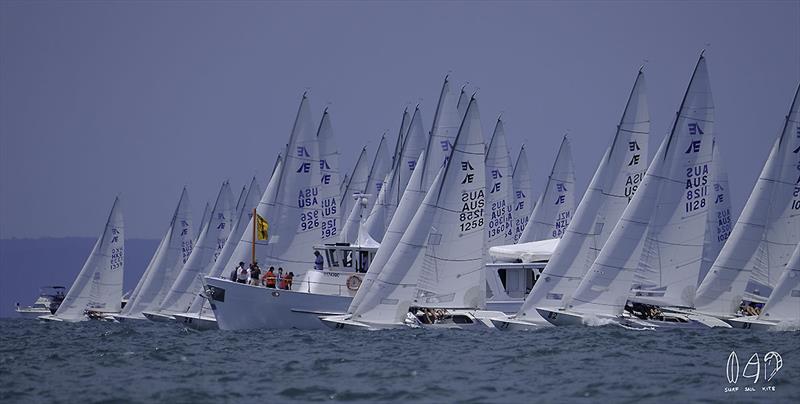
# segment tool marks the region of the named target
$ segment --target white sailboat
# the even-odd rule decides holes
[[[517,329],[528,330],[550,324],[540,316],[536,308],[543,307],[554,309],[562,308],[571,298],[581,280],[597,257],[640,183],[647,168],[650,123],[644,75],[641,69],[638,73],[613,139],[603,156],[586,192],[577,209],[574,217],[519,311],[509,319],[501,318],[491,320],[498,329]]]
[[[143,311],[157,310],[192,251],[195,241],[188,192],[184,186],[166,232],[142,277],[133,292],[127,303],[119,315],[113,317],[119,321],[134,320],[146,320]]]
[[[209,272],[220,253],[231,230],[234,213],[234,206],[233,197],[228,180],[224,181],[221,187],[210,215],[210,219],[203,229],[192,251],[166,294],[157,309],[141,312],[145,317],[152,321],[174,321],[174,314],[184,313],[189,309],[197,294],[202,291],[201,277]]]
[[[530,218],[518,240],[518,244],[533,242],[543,240],[561,238],[574,213],[575,205],[575,175],[570,142],[565,134],[561,144],[544,192],[540,196],[531,214]]]
[[[325,107],[317,132],[317,138],[319,154],[319,205],[318,210],[320,217],[320,240],[324,242],[338,239],[342,224],[342,217],[343,213],[339,206],[341,202],[339,192],[341,180],[339,165],[339,152],[335,141],[330,114]]]
[[[87,320],[91,318],[100,318],[120,312],[121,305],[124,264],[124,226],[119,197],[116,197],[102,234],[98,239],[84,265],[55,314],[38,317],[44,320],[75,322]]]
[[[735,328],[756,329],[769,329],[785,331],[795,331],[800,329],[800,242],[793,253],[766,304],[760,314],[756,316],[749,316],[727,319],[728,324]]]
[[[695,301],[697,311],[722,318],[730,318],[736,316],[743,300],[756,301],[758,297],[745,293],[749,280],[767,290],[775,287],[796,245],[800,240],[800,135],[800,86],[796,91],[782,131],[775,141],[758,180],[726,244],[698,289]]]
[[[209,219],[211,208],[210,202],[207,201],[205,205],[204,211],[198,226],[197,229],[198,230],[195,235],[195,239],[192,241],[196,242],[197,241],[196,237],[199,237],[200,234],[207,223]]]
[[[647,282],[639,285],[630,297],[633,302],[669,306],[691,307],[702,260],[711,192],[709,192],[714,141],[713,116],[714,109],[705,58],[701,54],[694,71],[670,135],[664,139],[643,180],[603,248],[572,296],[561,308],[555,309],[542,307],[537,309],[546,320],[556,325],[571,325],[613,323],[637,327],[710,326],[726,326],[723,322],[708,317],[692,315],[665,315],[661,318],[650,317],[646,320],[623,316],[636,273],[646,278]]]
[[[522,234],[529,220],[535,204],[527,154],[525,150],[525,145],[522,145],[517,158],[512,175],[512,179],[515,198],[515,204],[513,209],[514,225],[514,244],[518,241]]]
[[[364,295],[347,315],[323,317],[323,322],[335,328],[361,328],[374,329],[404,327],[411,307],[459,309],[482,308],[485,297],[485,280],[483,276],[483,264],[485,189],[485,176],[484,167],[485,151],[476,101],[472,98],[446,164],[441,169],[396,247],[391,250],[382,247],[379,253],[392,253],[388,260],[377,255],[374,265],[382,264],[382,269],[369,287],[363,290]],[[394,227],[407,213],[406,195],[410,195],[410,184],[401,203],[401,212],[389,227]],[[456,321],[456,317],[449,315],[449,320]],[[447,326],[456,326],[453,321]]]

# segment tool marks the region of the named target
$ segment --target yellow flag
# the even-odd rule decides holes
[[[255,218],[256,226],[257,240],[268,240],[268,236],[269,224],[266,219],[265,219],[256,213]]]

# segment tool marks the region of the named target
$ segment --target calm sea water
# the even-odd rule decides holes
[[[754,332],[738,330],[639,332],[610,327],[552,328],[530,333],[403,330],[378,332],[304,331],[193,332],[174,325],[147,323],[132,325],[92,322],[75,324],[41,323],[35,320],[0,319],[0,402],[164,402],[177,403],[351,401],[370,402],[666,402],[702,401],[709,402],[800,402],[800,332]],[[761,363],[758,381],[741,376],[735,384],[728,381],[725,368],[731,351],[736,351],[740,364],[740,374],[754,374],[756,366],[744,367],[755,352]],[[782,366],[770,381],[764,381],[764,355],[772,350],[782,356]],[[770,373],[776,361],[769,361],[766,373]]]

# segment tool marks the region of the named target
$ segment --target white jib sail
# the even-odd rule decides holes
[[[782,131],[775,141],[758,180],[729,238],[708,274],[698,289],[696,303],[698,311],[723,316],[732,315],[738,311],[747,283],[751,279],[763,285],[774,287],[795,246],[800,240],[800,99],[800,86],[796,91]]]
[[[339,242],[352,242],[357,239],[360,219],[360,215],[353,216],[353,211],[359,212],[362,209],[356,208],[357,204],[354,195],[365,193],[369,172],[369,168],[366,147],[363,147],[352,172],[347,181],[340,205],[343,215],[348,215],[347,219],[341,229],[339,236]]]
[[[198,228],[197,226],[197,231],[195,234],[195,243],[200,234],[205,226],[208,222],[211,208],[211,204],[207,200]]]
[[[571,222],[540,277],[518,312],[517,317],[532,321],[544,321],[535,308],[563,308],[566,302],[570,301],[573,293],[603,247],[644,176],[648,163],[648,154],[650,123],[644,76],[640,69],[636,78],[616,132],[597,169],[586,192],[579,205]]]
[[[348,309],[348,313],[359,313],[359,306],[366,296],[377,292],[371,291],[373,284],[386,266],[388,261],[399,244],[426,195],[428,189],[423,187],[422,180],[422,168],[425,157],[425,151],[423,151],[416,161],[420,163],[416,165],[398,206],[396,213],[392,218],[390,224],[366,274]],[[413,287],[416,287],[416,276],[413,281]]]
[[[321,241],[322,221],[320,207],[320,190],[321,176],[318,144],[313,127],[307,94],[303,94],[280,170],[275,170],[278,179],[273,200],[268,198],[269,186],[257,208],[257,213],[269,223],[268,240],[256,240],[256,258],[263,269],[269,266],[283,267],[285,271],[293,271],[297,278],[313,267],[314,259],[312,247]],[[240,241],[229,262],[229,268],[240,261],[250,262],[253,239],[252,232],[244,232]],[[295,284],[300,283],[296,277]]]
[[[571,146],[568,138],[564,136],[545,189],[540,196],[520,237],[517,243],[523,243],[548,239],[561,238],[574,213],[575,205],[575,181],[574,166],[571,151]]]
[[[228,181],[224,181],[219,192],[211,212],[209,221],[201,233],[192,251],[158,309],[163,312],[186,312],[197,295],[202,289],[201,277],[210,271],[221,251],[226,241],[231,229],[235,211],[232,192]]]
[[[115,313],[120,311],[124,265],[124,226],[119,197],[116,197],[102,234],[97,241],[79,274],[55,314],[58,318],[75,321],[84,319],[86,310]]]
[[[512,179],[515,199],[514,200],[513,214],[514,220],[514,243],[518,242],[528,222],[534,206],[533,190],[528,161],[525,149],[525,145],[522,145],[517,158],[512,175]]]
[[[436,203],[436,208],[418,282],[417,304],[424,307],[465,308],[485,308],[486,286],[484,267],[485,223],[485,192],[486,188],[485,159],[485,148],[477,102],[473,96],[468,106],[446,166],[443,182]]]
[[[567,307],[577,312],[621,316],[633,282],[634,274],[642,266],[662,276],[649,278],[652,294],[646,297],[646,302],[676,306],[691,306],[702,256],[707,219],[706,215],[710,204],[709,180],[713,141],[713,106],[705,59],[701,54],[694,71],[671,132],[663,141],[640,185],[599,255],[578,287]],[[635,300],[644,300],[643,296],[636,296]],[[652,246],[643,252],[646,245]]]
[[[166,294],[192,252],[194,243],[194,235],[188,191],[183,187],[178,204],[174,212],[167,230],[156,252],[150,262],[145,272],[126,305],[121,312],[121,315],[144,318],[142,312],[146,311],[157,310]]]
[[[762,312],[759,317],[767,320],[800,323],[800,242],[795,249],[793,254],[787,264]]]

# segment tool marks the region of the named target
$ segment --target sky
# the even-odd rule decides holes
[[[264,189],[275,157],[287,140],[302,92],[309,89],[315,120],[328,105],[344,171],[350,171],[363,144],[372,155],[383,132],[396,136],[403,108],[420,102],[426,128],[430,127],[443,77],[449,73],[455,83],[476,90],[486,141],[498,115],[502,112],[513,159],[523,142],[528,151],[535,190],[543,188],[563,133],[571,137],[579,191],[583,192],[612,136],[639,67],[644,64],[652,126],[651,155],[670,128],[698,55],[705,48],[715,102],[718,139],[729,174],[735,213],[741,210],[783,122],[800,76],[800,1],[676,2],[386,2],[65,2],[0,1],[0,238],[98,237],[115,196],[121,194],[128,238],[161,238],[183,187],[187,185],[197,219],[225,179],[238,191],[255,174]]]

